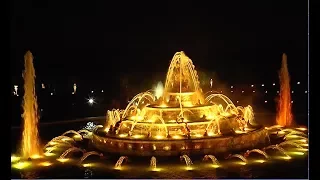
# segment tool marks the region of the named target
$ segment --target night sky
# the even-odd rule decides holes
[[[38,79],[50,83],[66,84],[76,82],[99,84],[118,83],[119,77],[126,75],[153,78],[159,78],[154,75],[166,72],[174,52],[183,50],[193,61],[198,71],[217,72],[220,80],[230,83],[259,83],[277,80],[277,72],[281,65],[281,57],[283,52],[287,53],[288,57],[289,70],[293,81],[307,82],[307,1],[286,1],[282,3],[275,1],[238,1],[210,1],[206,4],[200,3],[174,3],[170,1],[158,4],[154,3],[144,4],[134,1],[130,4],[123,2],[116,4],[110,1],[104,1],[99,3],[92,1],[74,3],[53,1],[47,2],[43,1],[17,0],[12,0],[10,15],[10,46],[12,81],[20,81],[23,68],[23,57],[26,50],[31,50],[35,58],[35,66]]]

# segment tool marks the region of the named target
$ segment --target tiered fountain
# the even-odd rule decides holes
[[[235,106],[229,98],[222,94],[216,94],[211,92],[203,93],[199,85],[198,77],[192,62],[182,51],[175,54],[169,67],[164,88],[160,85],[154,90],[150,90],[136,95],[124,110],[111,110],[107,112],[105,125],[95,125],[90,121],[85,128],[78,131],[70,130],[51,140],[43,147],[44,153],[40,147],[40,140],[38,136],[38,127],[37,104],[34,83],[35,74],[32,62],[32,56],[29,51],[25,57],[25,93],[23,106],[24,110],[23,118],[24,122],[22,143],[20,155],[11,156],[12,167],[19,170],[28,168],[38,170],[38,167],[48,167],[57,163],[61,165],[72,164],[87,168],[91,167],[100,168],[105,168],[104,163],[112,161],[112,170],[123,170],[122,164],[133,156],[149,156],[150,160],[145,166],[153,171],[165,171],[162,165],[157,163],[157,157],[162,156],[172,156],[185,162],[184,170],[191,170],[200,165],[193,162],[190,155],[203,156],[203,161],[208,160],[212,161],[210,168],[229,167],[231,159],[241,160],[231,164],[244,166],[248,164],[266,162],[270,159],[280,159],[288,161],[295,156],[305,155],[308,150],[308,139],[306,133],[307,129],[303,127],[292,127],[292,116],[290,100],[290,90],[289,77],[285,55],[280,73],[281,87],[278,110],[277,121],[278,125],[267,127],[263,127],[255,123],[253,110],[251,106]],[[94,163],[83,163],[87,158],[93,156],[115,157],[115,153],[119,155],[118,161],[113,162],[111,158],[106,161],[100,159],[100,164]],[[88,139],[90,144],[95,147],[95,151],[87,151],[86,141],[80,144],[84,139]],[[201,168],[200,172],[205,172],[207,178],[213,177]],[[73,154],[82,154],[77,159]],[[172,179],[171,170],[167,172]],[[222,160],[220,154],[226,155]],[[255,158],[252,154],[259,155]]]
[[[203,93],[199,83],[197,73],[191,60],[182,52],[177,52],[172,59],[167,75],[164,89],[158,86],[154,92],[150,91],[141,93],[134,97],[128,105],[125,110],[116,110],[108,111],[106,125],[94,131],[92,141],[93,145],[100,150],[106,152],[120,152],[127,155],[164,156],[178,155],[182,153],[195,154],[214,154],[246,149],[255,147],[269,143],[269,139],[267,130],[261,126],[255,125],[253,111],[250,105],[244,107],[240,106],[236,107],[228,97],[222,94],[208,93]]]

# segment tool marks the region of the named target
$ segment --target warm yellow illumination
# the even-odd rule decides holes
[[[131,136],[136,139],[139,139],[145,137],[142,135],[137,135],[139,134]]]
[[[220,165],[214,164],[216,165],[212,165],[213,168],[218,168],[222,165]]]
[[[84,167],[91,167],[95,165],[92,163],[87,163],[82,165]]]
[[[38,164],[41,166],[46,166],[44,167],[50,166],[53,164],[49,162],[42,162]]]
[[[302,131],[307,131],[307,128],[301,127],[295,129]]]
[[[280,158],[287,160],[292,159],[290,156],[283,156]]]
[[[82,137],[83,136],[77,134],[72,137],[75,139],[81,139]]]
[[[129,135],[127,134],[119,134],[119,137],[124,138],[122,137],[127,137]]]
[[[56,160],[63,163],[69,161],[69,159],[65,158],[59,158]]]
[[[163,89],[164,91],[162,83],[160,82],[159,81],[155,89],[155,95],[158,100],[163,94]]]
[[[254,162],[259,163],[263,163],[267,161],[260,159],[258,160],[254,160]]]
[[[158,172],[162,170],[159,168],[152,168],[151,171]]]
[[[43,154],[48,157],[56,155],[55,154],[50,152],[47,152]]]
[[[192,170],[193,170],[193,168],[188,166],[189,167],[184,168],[189,171]]]
[[[199,134],[195,134],[194,136],[200,138],[198,137],[203,137],[203,135]]]
[[[39,159],[43,157],[37,154],[34,155],[33,156],[32,154],[31,159]]]
[[[290,152],[290,154],[299,155],[304,155],[306,153],[300,152]]]
[[[163,139],[165,137],[161,135],[156,135],[155,138],[158,139]]]
[[[21,147],[22,151],[22,157],[28,158],[35,154],[41,154],[42,150],[40,146],[39,138],[38,125],[39,118],[38,113],[38,106],[36,94],[35,89],[35,70],[33,64],[33,54],[29,51],[24,55],[25,65],[25,69],[23,73],[24,85],[24,95],[22,103],[23,111],[23,122],[22,145]]]
[[[175,135],[171,137],[174,139],[181,139],[182,137],[178,135]]]
[[[52,141],[48,143],[50,144],[48,145],[53,145],[51,146],[56,145],[60,143],[57,142]]]
[[[11,157],[11,162],[15,162],[20,160],[21,158],[17,156],[13,155]]]
[[[12,167],[16,168],[17,169],[24,169],[30,166],[31,164],[31,162],[19,162],[17,163],[12,165]]]

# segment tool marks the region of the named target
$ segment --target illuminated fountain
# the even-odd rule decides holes
[[[279,74],[280,82],[280,91],[279,95],[277,116],[276,121],[278,125],[285,126],[289,126],[292,124],[293,118],[293,117],[291,109],[291,100],[290,81],[290,76],[288,71],[287,62],[287,58],[286,54],[283,54],[282,59],[282,66]]]
[[[29,51],[24,55],[25,65],[25,70],[23,74],[24,82],[24,89],[23,106],[22,104],[23,110],[23,123],[22,144],[21,151],[23,158],[27,158],[39,156],[43,153],[40,146],[40,142],[38,128],[38,119],[39,121],[37,99],[35,89],[35,70],[33,64],[33,54]]]
[[[177,52],[174,56],[169,67],[164,88],[159,82],[156,89],[143,92],[135,96],[129,103],[125,110],[114,109],[107,112],[107,120],[104,128],[98,128],[93,132],[92,143],[98,149],[107,152],[115,152],[121,149],[124,155],[136,154],[148,156],[157,155],[163,156],[172,155],[178,155],[182,152],[196,153],[196,150],[202,149],[207,153],[214,154],[237,150],[245,149],[262,144],[267,143],[268,135],[267,130],[257,125],[254,121],[254,115],[252,107],[249,105],[245,107],[239,106],[235,106],[231,100],[226,96],[222,94],[210,93],[203,93],[199,82],[197,73],[191,60],[182,52]],[[185,143],[185,139],[190,140],[189,143]],[[233,145],[228,145],[231,141]]]
[[[34,82],[24,76],[26,82],[25,89],[29,90],[25,95],[25,110],[24,117],[26,125],[24,130],[23,139],[31,144],[25,143],[28,155],[18,156],[11,156],[12,168],[20,169],[39,167],[48,167],[58,163],[64,165],[74,163],[80,168],[91,168],[95,163],[83,163],[91,155],[108,157],[108,163],[115,156],[120,159],[112,161],[112,170],[116,169],[120,172],[128,168],[122,168],[122,164],[130,157],[130,161],[137,157],[146,156],[150,161],[146,160],[146,167],[155,173],[166,170],[165,166],[160,168],[157,167],[157,160],[163,156],[171,156],[184,162],[182,170],[201,170],[196,159],[200,154],[204,161],[211,160],[208,167],[213,168],[227,168],[230,164],[244,167],[252,163],[263,163],[275,159],[290,160],[297,155],[307,155],[308,147],[307,129],[303,127],[285,127],[290,125],[287,116],[293,117],[287,102],[290,97],[290,88],[288,84],[288,74],[282,84],[284,84],[280,100],[276,125],[269,127],[264,127],[255,122],[253,109],[250,105],[244,106],[236,106],[226,95],[211,92],[203,93],[200,86],[197,73],[191,60],[183,52],[179,52],[174,55],[168,70],[164,87],[159,82],[155,89],[140,93],[133,98],[124,110],[118,109],[107,110],[106,121],[103,125],[96,125],[90,121],[83,129],[78,131],[72,130],[67,131],[58,136],[51,139],[43,148],[43,158],[36,161],[22,161],[24,157],[42,154],[37,137],[37,120],[25,117],[35,117],[37,108],[35,95],[32,89]],[[255,159],[254,154],[265,157],[262,159]],[[77,160],[73,161],[78,154],[82,154]],[[30,63],[25,69],[30,71]],[[211,79],[210,89],[214,86]],[[29,141],[34,137],[37,141]],[[234,162],[235,158],[242,161]],[[191,158],[195,160],[194,165]]]

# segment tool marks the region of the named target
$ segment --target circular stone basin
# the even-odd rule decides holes
[[[180,153],[197,154],[217,154],[243,150],[255,148],[265,144],[269,143],[268,132],[265,128],[261,127],[257,129],[249,132],[238,134],[228,136],[224,135],[219,137],[206,137],[186,139],[149,139],[146,137],[136,137],[136,140],[132,137],[125,137],[114,136],[106,134],[102,128],[96,130],[93,134],[91,142],[94,147],[103,152],[116,153],[120,152],[124,155],[153,156],[174,156],[182,154]]]

